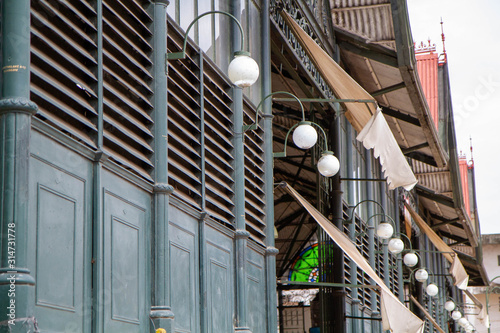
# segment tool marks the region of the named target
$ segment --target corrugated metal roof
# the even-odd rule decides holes
[[[333,24],[347,31],[366,38],[368,43],[373,43],[385,46],[391,49],[396,49],[394,31],[390,1],[386,0],[330,0],[330,6]]]

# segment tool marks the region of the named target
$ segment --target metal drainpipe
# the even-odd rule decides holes
[[[31,118],[37,111],[37,105],[29,100],[30,96],[30,0],[4,0],[2,10],[2,69],[3,81],[0,104],[0,167],[2,171],[0,175],[0,226],[1,230],[0,283],[0,312],[1,332],[20,332],[34,329],[35,281],[27,267],[28,231],[31,227],[28,220],[30,140]],[[19,330],[7,326],[9,320],[18,320],[18,328],[21,322],[26,321]]]
[[[345,158],[346,164],[346,172],[351,173],[344,175],[349,178],[355,178],[352,172],[353,169],[352,128],[351,124],[346,124],[346,154]],[[358,295],[358,288],[352,288],[351,296],[352,300],[351,312],[353,317],[361,317],[360,312],[360,301]],[[352,181],[347,181],[348,202],[350,206],[355,206],[354,187],[355,183]],[[352,333],[362,332],[361,324],[364,322],[357,319],[351,319],[351,329]],[[351,279],[351,283],[357,283],[357,265],[353,262],[351,262],[350,273]],[[356,243],[356,223],[354,215],[349,227],[351,238]],[[353,215],[356,212],[348,212]]]
[[[429,241],[428,237],[424,234],[424,249],[426,250],[425,255],[425,266],[429,268],[434,274],[435,270],[433,266],[433,264],[432,260],[431,262],[430,253],[426,251],[429,250]],[[432,313],[432,302],[431,298],[427,296],[427,301],[428,309],[429,313]],[[421,286],[423,297],[426,297],[425,286]],[[431,325],[429,325],[429,329],[430,333],[434,333],[434,327]],[[419,283],[414,280],[416,284],[421,284]],[[424,263],[422,263],[421,266],[424,266]]]
[[[376,187],[377,186],[378,186],[380,191],[381,202],[380,202],[386,213],[388,211],[387,208],[386,184],[385,182],[383,183],[377,183]],[[384,240],[383,239],[384,244],[383,249],[383,261],[384,269],[387,273],[390,268],[389,267],[389,263],[388,246],[385,245],[386,241]],[[390,286],[390,274],[384,274],[384,283],[388,286]],[[383,177],[383,173],[381,171],[378,177],[382,178]]]
[[[104,290],[104,282],[103,278],[104,266],[103,262],[104,254],[104,239],[103,210],[103,200],[101,176],[102,172],[102,164],[106,161],[107,157],[102,151],[103,143],[103,7],[102,0],[97,0],[96,4],[97,20],[97,80],[97,140],[96,144],[97,148],[93,165],[93,235],[94,239],[93,244],[93,256],[95,259],[93,275],[93,296],[92,305],[96,309],[93,324],[93,331],[101,333],[104,329],[104,293],[100,291]]]
[[[368,248],[368,253],[370,253],[369,262],[370,265],[375,271],[376,267],[376,263],[375,244],[374,229],[375,219],[373,218],[369,220],[368,231],[368,239],[369,243]],[[370,292],[372,315],[373,318],[376,318],[380,317],[380,313],[378,312],[376,298],[377,300],[377,295],[375,290],[371,289]],[[369,151],[365,150],[365,171],[367,178],[372,172],[372,157]],[[366,200],[373,200],[373,185],[370,181],[365,183],[366,189]],[[373,216],[374,214],[373,204],[369,203],[371,204],[367,204],[367,217]],[[379,332],[380,330],[378,321],[372,321],[371,323],[373,332]]]
[[[247,322],[248,302],[246,290],[246,255],[247,241],[250,234],[246,229],[245,214],[245,185],[244,152],[244,133],[242,133],[243,121],[243,93],[241,88],[233,86],[233,108],[234,116],[233,120],[234,132],[233,147],[234,145],[234,169],[235,217],[236,269],[236,319],[235,332],[242,333],[251,333]],[[240,45],[240,32],[235,22],[231,22],[231,46],[233,49],[236,45]],[[239,0],[232,0],[232,15],[239,20],[241,12],[241,5]]]
[[[340,171],[332,178],[332,189],[331,194],[332,202],[332,212],[333,220],[339,229],[343,231],[343,212],[342,191],[340,179]],[[334,332],[345,332],[346,328],[345,315],[345,306],[346,292],[344,287],[335,289],[335,311]],[[340,116],[337,115],[330,125],[330,137],[333,150],[339,159],[341,161],[341,136],[340,138],[341,129]],[[344,264],[344,253],[339,247],[335,247],[334,253],[335,257],[335,261],[342,269],[334,269],[334,282],[340,283],[344,283],[344,273],[343,268]],[[339,110],[339,105],[335,104],[336,110]]]
[[[399,300],[404,304],[404,289],[403,272],[402,253],[397,255],[397,274],[399,289]],[[399,206],[400,208],[400,197],[399,188],[394,189],[395,203],[395,233],[402,233],[401,226]]]
[[[264,122],[264,172],[265,182],[264,187],[266,207],[265,206],[266,226],[266,251],[265,255],[266,273],[266,280],[267,332],[271,333],[276,332],[277,326],[276,268],[276,256],[279,250],[275,248],[274,231],[274,183],[273,170],[274,166],[273,153],[272,102],[271,98],[267,98],[264,102],[262,106]],[[270,0],[262,0],[261,19],[261,64],[260,64],[262,88],[262,96],[267,96],[272,92],[271,73],[270,18]]]
[[[168,130],[167,68],[165,62],[165,55],[167,51],[167,22],[166,8],[169,4],[169,0],[155,0],[154,5],[154,32],[153,39],[154,47],[153,52],[154,74],[154,138],[154,177],[155,183],[153,188],[154,206],[154,233],[152,237],[154,265],[153,282],[154,287],[153,298],[150,314],[154,328],[164,328],[167,333],[173,332],[173,325],[174,315],[169,305],[170,299],[169,280],[170,276],[169,249],[168,242],[169,238],[168,227],[169,195],[173,192],[173,187],[168,184],[168,144],[167,140]]]

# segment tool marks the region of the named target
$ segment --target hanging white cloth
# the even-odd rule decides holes
[[[374,156],[380,158],[380,163],[385,176],[391,190],[401,186],[408,191],[412,189],[416,184],[417,180],[410,167],[399,146],[382,113],[379,107],[376,112],[364,127],[357,137],[358,141],[362,142],[366,149],[374,149]]]

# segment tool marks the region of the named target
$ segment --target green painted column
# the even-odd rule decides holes
[[[346,172],[350,173],[343,175],[348,178],[355,178],[354,172],[353,161],[352,127],[349,122],[346,125],[346,152],[345,156],[346,164]],[[353,288],[351,292],[352,301],[351,308],[351,315],[354,317],[359,317],[364,316],[362,312],[360,312],[360,304],[358,288]],[[355,183],[352,181],[347,181],[348,203],[352,206],[356,205],[354,194],[355,188]],[[351,332],[354,333],[362,332],[362,326],[363,321],[358,319],[351,319]],[[349,230],[352,240],[356,243],[356,225],[354,211],[349,212],[354,217],[350,225],[349,223]],[[353,262],[351,262],[350,269],[350,277],[357,277],[357,265]],[[356,279],[353,279],[353,283],[357,283]]]
[[[155,329],[162,328],[168,333],[173,332],[174,328],[173,322],[174,316],[170,306],[170,292],[169,288],[170,268],[169,236],[168,227],[169,196],[173,191],[173,187],[168,184],[168,145],[167,141],[168,131],[168,120],[167,77],[165,60],[167,48],[167,18],[166,9],[169,4],[169,0],[154,0],[153,38],[154,48],[153,54],[154,72],[154,126],[153,130],[155,139],[154,144],[154,176],[155,184],[153,188],[154,204],[154,230],[152,236],[152,254],[154,262],[152,279],[154,288],[150,316]]]
[[[265,206],[266,218],[266,255],[265,259],[266,269],[266,276],[267,332],[272,333],[277,333],[277,314],[276,271],[276,256],[279,250],[275,248],[274,229],[274,182],[273,171],[274,165],[273,156],[272,99],[267,97],[262,106],[264,122],[264,162],[265,182],[264,186],[266,207]],[[262,96],[267,96],[272,93],[271,74],[270,15],[270,5],[269,0],[263,0],[261,12],[261,29],[262,34],[261,43],[261,62],[260,66],[262,82]]]
[[[247,241],[250,234],[246,230],[245,207],[245,184],[244,151],[244,134],[241,130],[243,126],[243,93],[241,88],[233,86],[233,113],[234,111],[233,125],[236,130],[233,137],[234,175],[235,225],[236,229],[235,233],[236,273],[236,313],[235,332],[242,333],[252,333],[248,327],[248,321],[247,278],[246,261]],[[232,22],[231,27],[231,47],[234,48],[241,44],[240,38],[241,34],[236,22]],[[241,4],[239,0],[233,0],[231,13],[236,19],[240,20],[241,8]]]
[[[0,265],[0,332],[21,332],[34,331],[35,318],[34,313],[35,280],[27,268],[27,234],[30,227],[28,219],[29,152],[31,123],[31,116],[37,112],[37,105],[30,100],[30,0],[4,0],[2,6],[2,71],[3,79],[0,104],[0,223],[1,232]]]

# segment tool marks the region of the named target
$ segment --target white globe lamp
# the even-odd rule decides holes
[[[432,297],[437,295],[439,291],[438,287],[435,284],[431,283],[426,288],[426,293],[430,296]]]
[[[388,250],[393,254],[397,254],[401,253],[404,249],[404,242],[399,238],[393,238],[389,241],[388,246]]]
[[[298,148],[303,149],[308,149],[312,147],[316,144],[318,137],[317,131],[313,127],[310,122],[301,122],[295,129],[293,133],[293,141]]]
[[[428,277],[429,277],[428,273],[425,269],[421,268],[422,269],[418,269],[415,273],[415,279],[420,282],[424,282],[427,281]]]
[[[444,307],[446,310],[450,312],[454,310],[455,308],[455,304],[452,300],[448,300],[450,301],[445,302]]]
[[[459,320],[462,316],[461,312],[458,310],[454,310],[451,315],[452,319],[455,320]]]
[[[414,252],[410,252],[404,255],[406,256],[403,257],[403,261],[406,266],[409,267],[414,267],[418,262],[418,257]]]
[[[458,319],[458,323],[461,327],[465,327],[469,322],[468,321],[465,317],[460,317],[462,318]]]
[[[388,239],[392,237],[394,231],[393,227],[390,223],[384,222],[380,223],[379,223],[377,227],[377,234],[379,238],[384,239]]]
[[[257,80],[259,76],[259,67],[255,60],[250,57],[250,52],[240,51],[235,53],[234,58],[229,65],[228,70],[228,76],[232,83],[238,87],[243,88],[248,87],[254,84]]]
[[[331,177],[337,174],[340,168],[340,164],[338,159],[333,155],[333,152],[329,151],[324,151],[321,158],[318,161],[317,166],[318,170],[322,176],[327,177]]]

